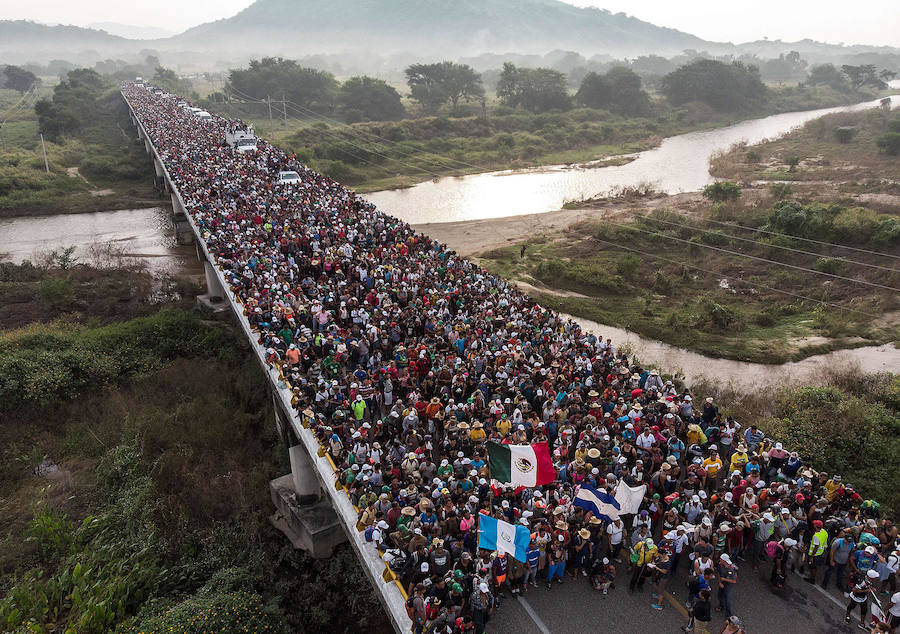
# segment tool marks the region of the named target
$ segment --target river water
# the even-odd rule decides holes
[[[650,183],[658,190],[669,194],[698,190],[714,180],[709,173],[709,158],[739,142],[754,143],[781,136],[815,118],[835,112],[870,109],[879,106],[879,99],[850,106],[786,113],[742,122],[731,126],[680,135],[664,139],[659,147],[638,154],[638,158],[624,165],[599,168],[572,167],[561,165],[521,170],[491,172],[462,177],[447,177],[421,183],[411,188],[374,192],[365,196],[382,210],[413,224],[470,220],[548,212],[559,209],[568,201],[594,197],[608,193],[614,189]],[[900,98],[893,96],[892,107],[900,107]]]
[[[708,173],[709,157],[739,141],[755,142],[776,137],[814,118],[831,112],[876,107],[877,101],[847,107],[783,114],[712,130],[666,138],[659,148],[641,153],[635,161],[624,166],[589,169],[556,166],[531,170],[489,173],[458,178],[445,178],[408,189],[370,194],[369,198],[385,211],[414,224],[488,218],[558,210],[566,200],[594,196],[615,187],[654,182],[659,189],[670,192],[695,190],[712,181]],[[0,219],[0,260],[37,261],[49,251],[74,245],[79,260],[90,263],[92,247],[112,245],[103,251],[130,262],[140,258],[153,273],[203,274],[194,247],[176,245],[170,212],[160,207],[106,212]],[[802,361],[776,366],[717,359],[638,336],[632,332],[579,318],[574,319],[599,335],[611,337],[617,346],[627,345],[645,364],[682,372],[689,383],[703,377],[740,388],[774,387],[797,381],[816,383],[825,367],[857,367],[864,372],[900,371],[900,349],[890,345],[865,347],[810,357]],[[900,105],[900,99],[894,97],[894,107]]]
[[[152,273],[195,274],[202,271],[193,246],[181,246],[176,243],[170,210],[154,208],[109,211],[92,213],[68,214],[0,219],[0,259],[15,262],[29,261],[40,262],[52,251],[72,246],[76,247],[74,255],[80,263],[98,264],[98,257],[111,264],[120,259],[125,263],[141,260]]]

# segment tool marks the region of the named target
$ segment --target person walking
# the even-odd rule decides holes
[[[861,629],[868,629],[865,625],[865,621],[868,610],[868,601],[869,595],[873,590],[872,582],[877,582],[879,575],[877,571],[873,570],[869,570],[865,576],[859,579],[857,583],[852,586],[848,605],[846,609],[845,618],[845,623],[851,623],[853,610],[858,609],[860,613],[860,622],[857,626]]]
[[[732,605],[732,590],[737,581],[737,567],[732,562],[728,554],[722,554],[719,559],[717,570],[718,598],[718,603],[717,612],[724,610],[729,619],[733,614]]]
[[[474,634],[482,634],[485,632],[486,625],[493,611],[493,599],[490,593],[488,584],[482,582],[473,592],[470,599],[470,605],[472,612],[472,616],[474,623]]]
[[[707,634],[706,624],[710,622],[711,618],[710,605],[710,591],[703,589],[699,594],[691,609],[691,614],[689,623],[681,628],[684,632],[696,632],[699,634]]]

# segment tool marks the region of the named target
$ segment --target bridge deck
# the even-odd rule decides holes
[[[281,378],[279,370],[268,366],[265,359],[265,349],[258,342],[259,335],[250,324],[240,300],[232,291],[220,266],[218,266],[192,216],[188,211],[181,193],[173,180],[152,139],[124,92],[123,97],[135,122],[157,166],[161,167],[163,177],[177,204],[176,214],[180,212],[184,214],[197,242],[199,251],[210,266],[235,317],[247,338],[254,355],[266,376],[272,390],[276,404],[291,423],[293,431],[307,452],[313,464],[322,489],[330,500],[347,536],[397,632],[408,632],[412,625],[405,608],[406,595],[401,585],[394,578],[376,550],[362,539],[357,528],[358,511],[341,487],[336,486],[338,479],[336,467],[328,454],[319,455],[320,444],[311,430],[304,426],[302,418],[291,404],[292,394]]]

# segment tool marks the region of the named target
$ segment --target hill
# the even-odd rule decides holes
[[[137,52],[143,43],[116,36],[103,31],[68,25],[50,26],[31,21],[21,20],[11,21],[0,21],[0,61],[14,64],[55,59],[63,59],[76,63],[92,63],[105,55],[122,54],[132,51]]]
[[[652,52],[663,55],[679,53],[687,48],[702,49],[718,46],[681,31],[657,26],[623,14],[594,8],[580,8],[556,0],[351,0],[259,0],[233,17],[194,27],[170,41],[191,49],[221,47],[225,41],[230,51],[251,51],[255,54],[297,55],[314,53],[369,52],[380,55],[402,52],[448,57],[507,51],[542,53],[555,49],[573,49],[585,55],[607,53],[621,56]]]

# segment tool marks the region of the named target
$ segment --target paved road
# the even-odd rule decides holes
[[[567,575],[565,583],[550,590],[544,585],[529,589],[521,601],[511,598],[505,600],[488,627],[489,634],[579,634],[590,632],[614,634],[677,633],[688,620],[683,604],[687,593],[685,585],[686,571],[680,570],[678,576],[669,585],[669,594],[663,611],[650,609],[650,585],[641,593],[629,594],[627,590],[628,577],[623,567],[615,588],[605,597],[590,587],[586,579],[574,580]],[[740,566],[738,584],[733,593],[733,606],[749,634],[789,632],[793,633],[840,634],[860,632],[855,623],[848,625],[843,620],[846,599],[832,588],[826,595],[819,586],[813,587],[795,575],[790,578],[788,587],[780,594],[773,593],[768,584],[769,565],[765,564],[759,572],[754,572],[750,564],[738,562]],[[716,633],[725,621],[724,613],[714,613],[708,629]]]

